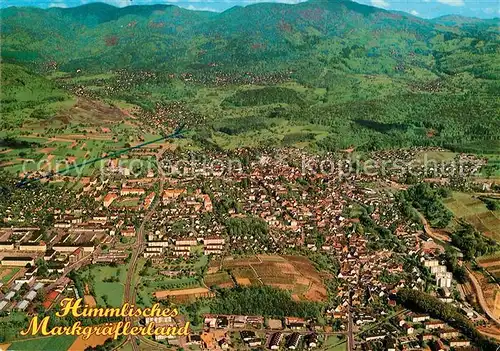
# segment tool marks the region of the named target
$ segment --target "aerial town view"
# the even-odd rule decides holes
[[[5,0],[0,5],[0,350],[87,351],[289,350],[348,351],[363,350],[500,351],[500,8],[498,0],[417,0],[201,1],[155,1]]]

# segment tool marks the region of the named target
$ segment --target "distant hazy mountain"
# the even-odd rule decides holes
[[[34,64],[41,67],[49,63],[56,63],[59,69],[70,71],[80,69],[95,71],[122,68],[141,68],[177,71],[193,69],[225,69],[240,70],[257,69],[267,71],[302,68],[311,72],[327,67],[356,73],[377,74],[416,74],[421,75],[467,71],[486,78],[497,77],[497,73],[492,65],[498,58],[499,34],[494,29],[499,20],[469,19],[457,16],[426,20],[401,13],[391,12],[345,0],[303,2],[296,5],[265,3],[233,8],[222,13],[191,11],[169,5],[133,6],[117,8],[99,2],[69,9],[8,8],[0,11],[2,35],[2,58],[6,61]],[[471,68],[471,55],[477,64]]]

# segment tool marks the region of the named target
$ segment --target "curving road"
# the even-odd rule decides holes
[[[465,269],[466,268],[470,282],[471,282],[476,294],[478,302],[482,309],[488,317],[498,325],[500,326],[500,319],[495,316],[490,309],[486,302],[481,286],[479,282],[467,265],[464,264]],[[425,218],[420,212],[418,212],[424,226],[425,233],[432,238],[439,241],[443,241],[442,236],[434,232],[434,231]]]
[[[471,282],[473,286],[476,293],[477,299],[478,297],[478,302],[483,310],[488,316],[491,320],[493,320],[499,327],[500,325],[500,319],[496,317],[490,309],[485,300],[481,286],[479,282],[470,269],[465,265],[464,265],[467,271],[469,279]]]

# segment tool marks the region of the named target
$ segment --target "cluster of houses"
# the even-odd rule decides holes
[[[239,335],[242,341],[250,348],[256,348],[265,345],[268,349],[275,350],[281,349],[283,346],[290,350],[296,350],[302,344],[309,348],[314,348],[319,346],[318,334],[308,330],[308,322],[302,318],[290,317],[282,319],[269,319],[266,323],[263,316],[225,315],[204,315],[204,327],[208,330],[224,330],[228,329],[239,330]]]
[[[182,173],[171,174],[164,180],[165,186],[160,194],[153,175],[131,180],[118,163],[113,161],[108,164],[115,177],[102,182],[91,178],[85,182],[82,193],[94,200],[95,207],[78,205],[66,210],[52,209],[53,227],[43,236],[38,228],[9,228],[0,233],[1,267],[22,267],[22,276],[13,277],[5,293],[0,294],[2,308],[26,309],[44,283],[36,279],[37,260],[45,261],[49,275],[64,275],[76,264],[88,258],[88,263],[118,263],[127,259],[129,243],[137,236],[146,212],[155,203],[155,210],[144,227],[145,241],[143,257],[161,262],[202,254],[216,256],[251,253],[281,254],[295,249],[334,257],[339,266],[331,272],[336,283],[325,318],[338,325],[341,332],[346,332],[349,317],[353,318],[356,330],[380,321],[395,304],[394,295],[400,288],[424,289],[426,282],[423,267],[432,273],[435,286],[444,290],[443,301],[452,303],[453,276],[433,254],[432,240],[424,235],[419,225],[404,218],[388,188],[388,179],[380,174],[311,172],[301,168],[303,161],[313,170],[322,159],[301,150],[284,150],[251,156],[241,149],[230,155],[215,152],[206,159],[195,159],[182,167]],[[265,324],[261,316],[205,316],[205,326],[210,329],[242,328],[241,338],[250,347],[266,346],[273,350],[285,347],[292,350],[302,343],[311,348],[318,344],[317,334],[300,332],[306,325],[304,320],[288,318],[283,321],[270,319],[269,328],[273,331],[265,341],[248,331]],[[450,329],[432,320],[416,321],[405,319],[403,324],[372,331],[365,341],[391,343],[418,343],[416,329],[430,330],[435,344],[444,343],[450,347],[466,341],[459,335],[447,337],[436,332]],[[255,220],[266,230],[251,232],[228,226],[249,219]],[[230,156],[242,159],[249,156],[250,161],[231,168],[220,166],[229,163]],[[49,307],[63,290],[51,287]],[[20,298],[16,292],[22,288],[21,279],[30,287]],[[192,293],[201,298],[213,295],[210,291],[196,291]],[[179,276],[175,270],[161,272],[173,279]],[[205,166],[215,160],[221,161],[209,171]],[[22,299],[15,305],[10,303],[9,297]],[[171,164],[175,164],[182,155],[174,154]],[[416,265],[405,266],[410,258],[415,258]],[[400,156],[409,159],[416,156],[416,152]],[[129,199],[133,205],[115,206]],[[381,308],[374,310],[373,301]],[[194,336],[191,342],[195,343],[199,340]],[[381,337],[383,331],[390,337]],[[387,156],[379,154],[381,161]]]
[[[0,229],[0,236],[2,240],[0,247],[0,270],[4,278],[0,286],[0,311],[17,310],[25,311],[32,303],[40,290],[49,284],[56,282],[59,276],[68,272],[69,267],[81,261],[93,253],[96,247],[93,243],[85,243],[71,242],[66,238],[72,234],[54,236],[50,242],[43,241],[39,227],[11,227]],[[59,284],[50,292],[60,294],[69,282],[67,280],[65,284]],[[39,262],[43,262],[44,273]],[[47,294],[47,300],[52,295]]]

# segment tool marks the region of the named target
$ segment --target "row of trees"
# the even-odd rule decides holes
[[[493,239],[485,237],[470,224],[466,222],[462,222],[459,229],[454,232],[451,236],[451,240],[452,244],[460,249],[463,253],[466,260],[473,260],[477,256],[485,255],[494,252],[498,250],[498,246]]]
[[[398,291],[398,298],[402,304],[411,309],[419,310],[428,313],[432,316],[446,322],[451,326],[459,330],[465,335],[473,340],[479,347],[482,351],[496,351],[499,345],[483,336],[475,327],[473,323],[468,320],[456,307],[442,302],[437,298],[420,291],[407,288]]]
[[[409,205],[418,210],[429,220],[434,227],[443,228],[447,226],[453,217],[452,212],[447,209],[441,201],[442,198],[449,196],[449,191],[444,188],[433,188],[427,183],[420,183],[402,192],[401,192],[398,198],[404,210]],[[408,214],[414,216],[414,214],[407,210]]]
[[[217,298],[211,302],[211,313],[250,315],[259,315],[271,317],[282,317],[291,316],[307,318],[317,318],[321,316],[323,307],[322,304],[313,302],[298,302],[293,300],[289,292],[268,286],[252,286],[248,287],[239,287],[232,289],[222,289],[217,291]]]
[[[226,221],[225,225],[229,235],[233,237],[242,236],[251,236],[262,239],[267,239],[269,232],[269,228],[266,222],[258,218],[250,217],[246,218],[230,218]]]

